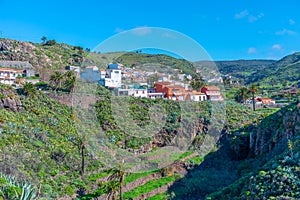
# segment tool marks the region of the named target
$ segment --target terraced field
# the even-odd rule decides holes
[[[173,160],[172,164],[160,169],[158,168],[140,173],[129,173],[125,174],[122,190],[123,194],[123,199],[132,199],[136,200],[141,199],[150,199],[154,200],[165,199],[167,198],[167,192],[170,186],[177,180],[183,177],[188,171],[190,169],[200,164],[204,159],[199,157],[198,152],[191,151],[187,151],[180,154],[178,152],[174,153],[170,153],[168,156],[172,158]],[[98,196],[98,199],[108,199],[107,193],[111,192],[104,186],[109,184],[112,182],[109,178],[112,174],[105,172],[95,175],[91,175],[89,179],[96,183],[91,193],[79,198],[82,200],[92,199]],[[156,153],[151,153],[146,156],[148,158],[152,158],[163,157],[163,150]],[[175,154],[171,156],[171,154]]]

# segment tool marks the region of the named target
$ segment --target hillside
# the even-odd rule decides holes
[[[153,136],[144,138],[134,137],[134,133],[130,133],[131,137],[127,137],[131,129],[121,129],[117,127],[108,104],[111,99],[103,99],[104,94],[108,95],[107,91],[102,89],[97,92],[102,99],[96,103],[97,118],[93,120],[93,111],[75,107],[72,109],[54,100],[39,92],[27,94],[22,90],[17,91],[4,85],[0,85],[1,95],[0,108],[0,131],[2,139],[0,144],[1,152],[1,168],[3,173],[12,175],[18,180],[25,180],[31,183],[35,188],[38,188],[37,196],[52,199],[65,195],[73,196],[77,192],[83,189],[87,193],[92,193],[95,187],[98,188],[96,180],[107,175],[106,170],[111,163],[106,155],[95,146],[101,144],[100,149],[105,145],[112,148],[118,148],[122,157],[125,153],[129,155],[131,150],[137,152],[139,160],[126,162],[126,167],[148,163],[152,170],[159,170],[160,164],[173,162],[188,155],[183,151],[163,150],[167,145],[171,145],[182,131],[187,130],[195,139],[190,150],[202,144],[204,136],[204,132],[212,128],[210,124],[210,114],[212,107],[216,115],[222,114],[225,108],[223,104],[211,107],[210,103],[206,102],[193,104],[199,110],[196,114],[192,110],[184,114],[186,121],[180,122],[183,120],[178,102],[170,101],[132,98],[128,99],[130,103],[128,119],[132,117],[139,126],[146,126],[149,122],[149,115],[148,111],[150,106],[158,103],[167,110],[167,122],[160,132]],[[249,109],[232,102],[226,108],[230,120],[228,122],[222,121],[214,122],[214,126],[228,124],[232,129],[236,129],[243,124],[262,119],[262,113],[254,113]],[[85,173],[82,177],[82,144],[85,144]],[[102,129],[102,140],[96,139],[99,132],[98,124]],[[164,152],[171,156],[167,159],[161,160],[160,156]],[[195,117],[200,117],[195,123],[191,123]],[[182,122],[185,126],[184,130],[179,126]],[[179,177],[175,177],[166,180],[173,181]],[[244,117],[238,117],[240,113],[245,113]],[[92,195],[100,195],[99,192]]]
[[[105,68],[107,64],[113,61],[117,57],[124,53],[111,53],[101,54],[97,52],[90,52],[88,48],[84,50],[81,46],[73,46],[63,43],[59,43],[54,40],[50,40],[40,43],[24,42],[15,40],[0,38],[0,60],[13,61],[28,61],[30,64],[39,69],[51,69],[53,70],[64,69],[64,67],[70,65],[79,66],[96,65],[102,68]]]
[[[68,65],[81,65],[94,64],[100,67],[105,67],[107,63],[114,62],[119,62],[129,67],[146,64],[158,64],[188,71],[192,73],[194,70],[193,66],[188,62],[184,60],[173,58],[173,57],[161,54],[155,55],[150,54],[118,52],[106,53],[92,52],[85,50],[81,47],[55,42],[50,42],[48,41],[41,43],[24,42],[10,39],[0,38],[0,60],[21,61],[29,61],[34,66],[53,69],[58,69]]]
[[[126,66],[130,67],[134,67],[140,69],[144,71],[156,71],[156,70],[171,74],[174,74],[174,71],[170,71],[170,69],[179,69],[183,73],[193,75],[191,76],[195,75],[196,69],[193,65],[193,64],[187,61],[182,59],[178,59],[167,55],[161,54],[149,54],[141,53],[129,52],[131,53],[126,53],[115,59],[115,61],[121,63]]]
[[[90,85],[78,81],[75,92],[70,94],[38,90],[38,86],[27,87],[16,89],[0,83],[0,199],[18,199],[26,191],[39,199],[92,199],[97,198],[108,199],[109,195],[117,197],[119,187],[124,187],[123,199],[140,199],[146,197],[150,199],[200,199],[261,199],[266,196],[272,199],[287,197],[300,199],[299,170],[299,141],[300,119],[298,102],[281,109],[260,109],[254,112],[244,105],[229,101],[215,103],[210,101],[198,102],[181,102],[162,99],[152,99],[128,97],[113,98],[110,91],[98,85]],[[97,65],[104,68],[108,62],[119,62],[129,67],[152,71],[158,68],[166,72],[185,73],[194,75],[197,64],[209,66],[212,62],[200,62],[195,64],[165,55],[155,55],[139,53],[126,53],[122,52],[103,54],[85,51],[81,48],[59,43],[37,44],[6,39],[0,39],[0,59],[27,61],[41,69],[62,69],[66,65]],[[268,60],[247,60],[216,62],[221,72],[257,83],[268,83],[271,79],[294,82],[298,80],[300,55],[296,53],[276,62]]]
[[[294,53],[283,58],[277,61],[273,60],[246,60],[224,61],[200,61],[196,63],[201,66],[205,66],[207,67],[212,66],[215,64],[218,68],[221,74],[225,75],[229,75],[236,79],[241,80],[247,85],[253,83],[262,85],[264,87],[271,87],[276,86],[280,88],[293,85],[298,82],[299,84],[300,76],[300,53]]]
[[[237,131],[233,131],[227,136],[222,139],[221,146],[217,151],[212,153],[205,157],[203,162],[197,167],[186,175],[184,179],[178,181],[169,189],[169,194],[174,196],[174,199],[197,199],[201,198],[209,200],[225,200],[254,199],[300,199],[299,180],[300,180],[299,165],[299,144],[300,128],[299,124],[300,118],[300,107],[299,103],[294,103],[265,118],[256,126],[246,126]],[[187,190],[186,185],[191,185]]]
[[[270,85],[291,85],[292,83],[299,82],[300,78],[300,53],[296,53],[289,55],[257,71],[250,76],[246,79],[246,83],[261,82],[259,83]]]
[[[249,77],[253,75],[252,74],[259,70],[264,68],[269,65],[275,62],[275,60],[234,60],[232,61],[213,61],[215,62],[209,61],[200,61],[196,63],[200,65],[201,66],[211,66],[216,65],[221,74],[225,75],[229,75],[234,77],[238,79],[246,80],[248,76]]]
[[[299,124],[300,118],[300,105],[299,102],[290,105],[264,119],[252,133],[254,137],[254,142],[250,144],[250,155],[252,150],[252,153],[256,156],[250,156],[250,158],[242,161],[239,166],[240,178],[231,185],[211,195],[211,199],[248,199],[260,199],[264,198],[271,199],[300,199],[299,180],[300,180],[299,165],[299,142],[300,128]]]
[[[78,65],[82,60],[82,56],[78,54],[78,50],[74,49],[72,46],[65,44],[59,44],[57,43],[49,45],[45,45],[28,42],[24,42],[13,40],[0,38],[0,60],[21,61],[29,61],[33,66],[51,69],[59,69],[67,65]]]

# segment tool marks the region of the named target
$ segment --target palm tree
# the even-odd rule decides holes
[[[258,88],[255,84],[251,84],[249,88],[249,92],[252,93],[252,97],[253,111],[257,110],[255,108],[255,94],[258,90]]]
[[[197,75],[197,76],[192,79],[190,84],[193,89],[198,91],[199,90],[204,86],[205,86],[205,82],[202,76]]]
[[[69,93],[73,92],[73,91],[75,87],[76,82],[76,78],[75,74],[71,71],[67,71],[64,75],[65,76],[65,80],[64,85],[67,91],[68,89]]]
[[[292,96],[290,92],[288,90],[287,94],[286,92],[284,96],[288,99],[288,100],[289,104],[292,98]]]
[[[78,135],[78,141],[77,139],[78,148],[80,149],[81,157],[81,174],[83,177],[85,170],[85,151],[87,142],[87,138],[85,134],[81,134],[83,135]]]
[[[103,183],[104,182],[100,182],[99,185],[100,187],[105,193],[107,195],[105,199],[106,199],[110,200],[109,199],[115,200],[117,199],[118,189],[119,191],[119,186],[117,181],[110,181]]]
[[[231,78],[227,76],[223,78],[223,83],[225,87],[228,86],[232,85],[231,84]]]
[[[54,91],[56,92],[58,88],[62,87],[61,86],[61,83],[63,78],[63,74],[61,72],[57,71],[55,73],[50,76],[50,81],[53,85],[55,87]]]
[[[44,36],[40,39],[44,42],[41,42],[44,44],[46,42],[47,38]]]
[[[81,174],[83,177],[85,170],[85,158],[84,160],[85,156],[84,158],[85,154],[85,142],[81,142],[80,144],[81,152],[82,163],[81,168]]]
[[[126,173],[125,171],[123,162],[121,163],[119,163],[117,167],[111,169],[109,172],[112,173],[108,179],[108,180],[112,181],[112,183],[116,182],[118,183],[117,186],[119,187],[117,187],[119,191],[119,199],[121,200],[123,199],[122,195],[123,196],[122,192],[123,190],[122,188],[124,184],[124,180],[125,180],[124,178]],[[115,191],[111,190],[112,193]]]
[[[245,87],[241,87],[239,91],[239,94],[241,99],[244,104],[246,99],[246,98],[248,91],[249,90]]]
[[[33,84],[29,82],[26,82],[23,87],[23,93],[28,96],[33,96],[35,95],[37,91]]]
[[[277,83],[276,82],[273,78],[270,82],[273,87],[275,87],[273,86]]]

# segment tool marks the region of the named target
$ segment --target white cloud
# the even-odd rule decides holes
[[[248,10],[244,10],[239,13],[235,14],[235,19],[241,19],[249,15],[249,14]]]
[[[289,19],[289,23],[290,25],[294,25],[296,23],[293,19]]]
[[[239,13],[235,14],[234,18],[237,19],[242,19],[247,17],[248,21],[249,22],[251,23],[256,21],[263,17],[264,17],[264,13],[260,13],[256,15],[251,14],[248,10],[244,10]]]
[[[256,21],[263,17],[264,17],[264,13],[258,13],[260,14],[253,16],[255,15],[249,15],[248,17],[248,21],[251,22],[251,23]]]
[[[282,50],[282,46],[279,44],[274,44],[272,47],[273,50]]]
[[[253,47],[250,47],[248,50],[248,54],[252,54],[257,53],[257,49]]]
[[[279,35],[296,35],[296,32],[291,30],[285,29],[286,28],[282,29],[284,30],[278,31],[274,34]]]
[[[150,34],[152,31],[150,27],[144,26],[143,27],[139,27],[132,30],[133,34],[136,35],[141,36]]]

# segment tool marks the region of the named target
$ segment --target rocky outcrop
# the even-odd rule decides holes
[[[295,136],[300,134],[300,103],[294,103],[282,109],[276,113],[266,118],[259,124],[257,129],[255,133],[251,134],[251,140],[254,147],[253,148],[255,155],[257,155],[268,152],[276,148],[279,152],[287,148],[287,141]]]
[[[64,94],[48,93],[47,95],[51,98],[55,99],[61,103],[66,105],[70,107],[80,107],[86,109],[87,109],[92,105],[96,103],[99,98],[94,95],[88,94],[83,95],[73,94]]]
[[[75,50],[71,46],[64,44],[57,44],[53,47],[40,45],[29,42],[18,41],[9,39],[0,39],[0,60],[7,61],[30,62],[30,65],[26,64],[26,66],[32,65],[38,69],[63,69],[67,65],[77,65],[86,60],[80,56],[78,57]]]
[[[34,68],[29,62],[21,61],[12,61],[0,60],[0,66],[3,67],[13,68],[20,69],[34,69]]]
[[[0,109],[6,109],[15,112],[21,111],[22,109],[22,104],[18,96],[11,90],[1,89],[0,87],[0,92],[1,96],[0,97]]]

